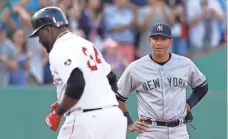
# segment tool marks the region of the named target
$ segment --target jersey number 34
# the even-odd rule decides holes
[[[82,46],[82,50],[85,55],[89,57],[89,61],[87,62],[87,66],[92,70],[90,71],[94,71],[98,69],[97,66],[97,64],[101,64],[102,63],[100,58],[99,55],[99,54],[96,48],[94,46],[93,48],[94,52],[94,56],[87,51],[87,48],[83,47]],[[95,59],[94,57],[95,55]]]

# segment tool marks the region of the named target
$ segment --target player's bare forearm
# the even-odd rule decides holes
[[[62,115],[72,107],[75,105],[82,95],[84,91],[85,84],[85,80],[84,79],[83,74],[80,69],[76,68],[72,71],[72,72],[67,82],[67,85],[65,94],[63,99],[61,103],[57,109],[56,110],[57,114]]]
[[[131,118],[129,113],[128,112],[127,106],[126,106],[125,102],[119,100],[119,105],[120,109],[124,112],[124,114],[126,117],[128,121],[128,130],[129,132],[133,132],[138,131],[136,132],[142,133],[146,131],[147,130],[147,126],[144,122],[145,119],[146,121],[146,118],[142,117],[141,117],[135,122],[133,122]]]
[[[125,117],[127,118],[128,126],[130,126],[134,123],[129,113],[126,105],[124,101],[118,100],[119,104],[119,108],[123,111]],[[132,131],[133,131],[133,130],[132,129]]]
[[[119,104],[119,108],[124,112],[128,112],[127,106],[126,106],[125,102],[118,100]]]
[[[62,118],[62,115],[71,108],[77,103],[78,99],[75,99],[71,97],[69,97],[65,95],[61,103],[60,104],[56,103],[55,103],[51,105],[52,109],[51,113],[46,117],[45,121],[48,126],[51,130],[56,131],[58,128]]]
[[[217,20],[219,22],[223,22],[224,20],[224,16],[219,15],[215,10],[212,10],[212,15],[216,21]]]
[[[66,111],[67,111],[75,105],[78,101],[77,99],[72,98],[65,95],[62,101],[59,106],[61,107]]]

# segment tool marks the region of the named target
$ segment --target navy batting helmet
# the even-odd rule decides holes
[[[48,25],[53,25],[51,26],[59,27],[68,25],[68,21],[62,10],[57,7],[51,6],[53,7],[48,7],[41,9],[34,14],[32,18],[32,23],[33,31],[29,38],[35,37],[37,36],[37,32],[42,28]]]

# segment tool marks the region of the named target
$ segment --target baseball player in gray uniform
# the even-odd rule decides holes
[[[152,53],[141,58],[131,63],[126,69],[118,81],[118,92],[116,94],[120,104],[120,108],[123,110],[124,114],[128,119],[128,131],[132,132],[137,131],[139,132],[138,139],[190,139],[185,125],[192,119],[190,110],[205,96],[208,91],[208,86],[206,78],[191,60],[185,57],[174,54],[168,51],[172,44],[171,30],[169,26],[164,24],[155,24],[152,28],[149,38],[150,44],[152,49]],[[127,109],[125,102],[132,91],[136,91],[138,111],[138,115],[139,119],[135,122],[133,122]],[[189,85],[192,89],[192,94],[188,99],[186,96],[186,87]]]

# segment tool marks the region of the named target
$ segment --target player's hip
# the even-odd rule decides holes
[[[143,122],[145,122],[151,127],[155,127],[153,126],[160,127],[176,127],[181,126],[185,124],[186,124],[186,122],[185,118],[181,118],[174,120],[167,120],[169,121],[165,120],[160,120],[149,118],[148,118]]]
[[[90,139],[90,137],[94,138],[95,139],[107,139],[103,137],[105,134],[110,135],[108,136],[112,135],[114,136],[109,138],[111,139],[115,139],[114,137],[117,135],[114,135],[119,133],[120,139],[125,139],[127,128],[127,120],[120,109],[117,107],[110,107],[108,108],[86,112],[75,115],[71,115],[67,117],[64,123],[61,128],[58,138],[58,139],[62,139],[77,138]],[[121,128],[116,128],[118,126]],[[114,131],[118,130],[118,132]]]
[[[80,113],[92,112],[105,109],[111,108],[119,105],[117,100],[111,101],[110,102],[104,101],[100,100],[102,101],[94,101],[94,100],[89,102],[87,101],[80,100],[80,101],[69,110],[65,113],[65,116],[73,115],[82,114]]]
[[[140,107],[138,108],[139,114],[139,116],[142,116],[147,117],[154,120],[161,121],[172,121],[179,120],[185,118],[185,117],[187,113],[186,114],[186,109],[185,107],[177,110],[177,109],[172,110],[168,110],[164,111],[165,108],[164,107],[150,108],[146,109],[145,107]]]
[[[175,127],[157,126],[149,126],[148,130],[147,131],[142,133],[138,135],[137,139],[158,139],[156,138],[163,139],[189,139],[189,137],[186,126],[187,125],[183,124]]]

